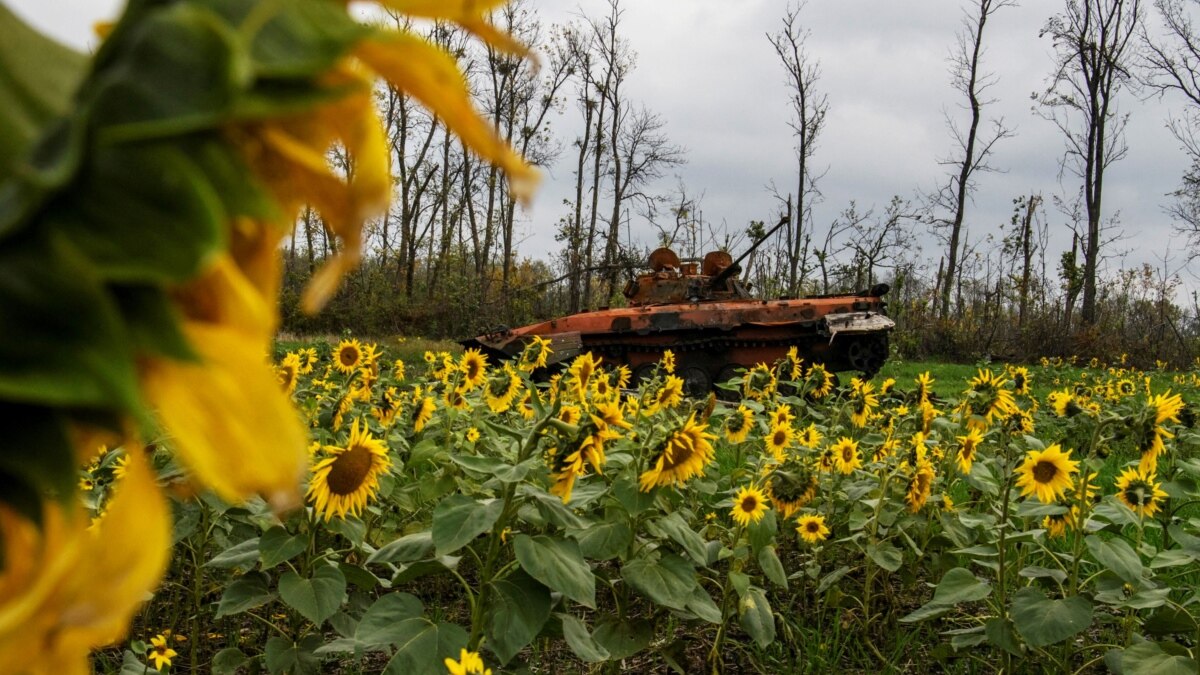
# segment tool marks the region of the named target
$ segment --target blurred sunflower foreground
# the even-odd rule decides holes
[[[137,606],[157,584],[169,560],[170,512],[152,466],[178,461],[194,484],[234,503],[259,494],[278,510],[297,504],[307,458],[305,431],[265,359],[277,321],[278,245],[305,202],[317,209],[341,245],[303,297],[306,310],[316,311],[359,258],[362,221],[385,209],[391,189],[387,146],[373,104],[375,75],[424,103],[479,154],[503,167],[517,196],[527,196],[535,175],[474,112],[462,77],[451,57],[413,34],[363,25],[335,0],[130,0],[118,21],[98,28],[105,40],[90,60],[54,43],[25,25],[0,3],[0,277],[0,420],[5,430],[0,451],[0,673],[87,673],[89,650],[121,639]],[[456,22],[496,48],[520,54],[522,47],[487,23],[486,14],[500,2],[484,0],[378,0],[380,7],[413,17]],[[75,484],[80,469],[99,462],[108,448],[124,448],[115,484],[101,498]],[[349,180],[330,170],[325,153],[337,144],[350,153],[354,170]],[[166,438],[169,451],[144,441]],[[82,488],[93,498],[85,509]]]

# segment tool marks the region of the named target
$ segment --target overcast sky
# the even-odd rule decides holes
[[[775,221],[779,209],[768,188],[773,182],[784,192],[794,183],[795,162],[783,70],[764,34],[778,30],[787,3],[777,0],[626,0],[621,28],[639,57],[627,88],[631,101],[661,115],[671,141],[687,149],[688,162],[656,186],[669,195],[681,180],[692,196],[704,195],[700,204],[705,221],[740,232],[750,220]],[[881,210],[894,194],[910,199],[945,179],[938,161],[953,150],[943,115],[965,118],[950,81],[947,60],[968,3],[964,0],[811,0],[801,14],[801,24],[812,33],[806,45],[823,72],[816,88],[828,96],[828,119],[814,161],[826,173],[818,185],[825,196],[814,212],[818,234],[851,202]],[[1022,6],[1000,10],[987,27],[984,68],[997,78],[985,116],[1002,118],[1016,135],[998,145],[991,164],[1004,172],[981,175],[967,224],[972,240],[980,240],[1010,219],[1013,198],[1033,192],[1071,197],[1078,192],[1078,180],[1068,173],[1058,180],[1064,141],[1052,124],[1034,114],[1030,94],[1043,89],[1052,64],[1052,44],[1037,32],[1062,4],[1055,0],[1026,0]],[[1120,104],[1130,115],[1127,156],[1106,173],[1105,216],[1120,212],[1119,225],[1128,237],[1112,249],[1128,253],[1110,265],[1156,264],[1170,246],[1178,264],[1186,252],[1163,209],[1187,162],[1164,123],[1180,100],[1141,100],[1129,93]],[[567,212],[561,201],[571,192],[573,162],[568,147],[575,133],[577,110],[571,104],[553,121],[567,151],[549,171],[531,212],[526,215],[521,253],[539,258],[554,247],[553,224]],[[2,0],[43,30],[80,49],[94,43],[90,28],[95,21],[114,16],[120,4],[115,0]],[[533,0],[546,24],[607,13],[607,1],[560,2]],[[1070,241],[1066,217],[1048,207],[1052,261]],[[635,219],[633,233],[652,244],[654,228]],[[913,244],[924,246],[936,267],[935,243],[925,236]]]

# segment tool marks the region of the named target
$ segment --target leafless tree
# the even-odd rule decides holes
[[[806,242],[811,239],[812,205],[821,197],[816,183],[823,174],[813,170],[812,161],[828,110],[827,96],[815,90],[820,77],[820,64],[806,50],[805,45],[810,33],[799,26],[799,17],[805,2],[788,7],[781,21],[782,29],[767,36],[786,72],[785,82],[789,95],[792,117],[789,123],[796,138],[797,176],[795,206],[792,222],[784,229],[788,267],[788,292],[793,295],[800,291],[805,275]]]
[[[1083,256],[1081,321],[1089,325],[1095,323],[1097,303],[1097,274],[1101,248],[1104,180],[1107,169],[1127,154],[1124,132],[1129,116],[1120,112],[1118,102],[1123,89],[1136,85],[1133,70],[1135,63],[1136,37],[1141,29],[1142,7],[1140,0],[1067,0],[1064,12],[1051,18],[1040,33],[1052,37],[1056,53],[1056,63],[1047,88],[1040,96],[1042,115],[1055,124],[1064,137],[1067,146],[1061,167],[1080,178],[1087,220],[1081,243]]]
[[[987,161],[996,143],[1013,135],[1001,120],[991,120],[990,130],[982,132],[983,107],[994,101],[986,97],[986,92],[996,81],[995,77],[981,69],[985,28],[989,19],[1001,9],[1015,5],[1014,0],[972,0],[957,37],[957,44],[950,57],[950,72],[954,88],[966,99],[964,107],[970,117],[965,129],[947,113],[946,121],[956,146],[951,157],[940,162],[950,169],[948,181],[930,196],[934,226],[946,233],[947,249],[944,278],[950,280],[955,279],[959,260],[960,241],[965,223],[967,207],[974,186],[972,180],[976,172],[992,170]],[[953,284],[946,282],[940,288],[940,316],[949,316]]]

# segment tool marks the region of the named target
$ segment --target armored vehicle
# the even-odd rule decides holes
[[[588,350],[609,366],[629,365],[636,379],[647,375],[668,348],[676,355],[677,371],[690,395],[706,394],[715,384],[735,377],[740,369],[780,360],[793,345],[807,363],[820,362],[830,371],[858,370],[870,377],[880,369],[888,355],[888,335],[896,324],[885,315],[887,284],[853,293],[770,300],[755,298],[739,277],[739,263],[750,251],[735,261],[724,251],[709,252],[702,260],[682,261],[671,249],[659,248],[649,256],[648,270],[629,281],[624,291],[629,307],[586,311],[514,329],[501,328],[461,342],[464,346],[478,348],[496,360],[517,357],[533,334],[551,341],[551,363],[567,362]]]

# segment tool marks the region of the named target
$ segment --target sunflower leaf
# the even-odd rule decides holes
[[[1048,599],[1040,590],[1033,587],[1026,587],[1019,590],[1014,596],[1011,616],[1017,631],[1028,644],[1034,647],[1042,647],[1060,642],[1082,631],[1091,624],[1093,613],[1093,605],[1085,598],[1078,596],[1057,600]]]
[[[397,650],[383,672],[387,675],[444,675],[446,668],[443,661],[447,658],[459,658],[461,649],[467,645],[468,635],[464,630],[456,625],[448,623],[434,623],[422,617],[403,620],[397,627]]]
[[[286,572],[279,580],[279,592],[282,600],[318,627],[337,611],[347,597],[346,580],[338,568],[326,565],[317,568],[311,578],[305,579],[293,571]]]
[[[1117,538],[1105,540],[1097,535],[1089,535],[1085,540],[1088,549],[1099,563],[1125,581],[1131,584],[1137,584],[1141,582],[1144,569],[1141,559],[1129,544],[1123,539]]]
[[[440,557],[456,551],[490,529],[499,517],[504,505],[501,500],[478,501],[465,495],[455,494],[445,499],[434,508],[432,526],[432,540]]]
[[[590,608],[595,608],[595,576],[582,555],[578,543],[573,539],[563,539],[542,535],[533,537],[521,533],[514,539],[514,550],[522,569],[535,579],[581,604]]]
[[[219,619],[225,616],[237,614],[255,608],[274,600],[277,596],[269,587],[269,577],[262,572],[252,571],[236,579],[227,587],[222,595],[214,618]]]
[[[622,578],[637,591],[657,604],[668,608],[685,611],[692,598],[692,593],[697,584],[695,570],[687,560],[674,554],[665,554],[657,561],[646,558],[637,558],[626,563],[622,568]]]
[[[610,655],[607,649],[600,645],[589,633],[586,626],[581,619],[569,614],[558,614],[562,622],[562,631],[568,645],[577,657],[588,663],[598,663],[609,659]]]
[[[774,617],[768,600],[764,591],[757,587],[750,587],[746,593],[742,594],[738,605],[739,623],[754,640],[760,648],[766,648],[775,640],[776,632]]]
[[[501,665],[506,664],[522,649],[536,637],[550,616],[551,606],[551,596],[547,588],[524,572],[519,570],[506,578],[492,583],[494,594],[489,623],[487,644],[500,660]]]

